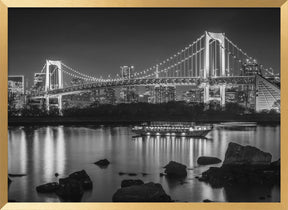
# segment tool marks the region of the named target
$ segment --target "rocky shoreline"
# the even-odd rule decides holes
[[[221,167],[211,167],[202,173],[200,177],[196,177],[196,181],[208,183],[213,188],[224,188],[230,189],[239,187],[263,185],[268,186],[280,185],[280,159],[271,163],[272,156],[270,153],[264,152],[255,147],[249,146],[244,146],[230,142],[226,151],[224,160],[223,161],[216,157],[202,156],[197,158],[197,162],[199,166],[204,165],[209,165],[222,163]],[[149,181],[145,183],[144,180],[139,179],[124,179],[121,181],[120,188],[116,189],[112,197],[112,202],[174,202],[173,198],[165,192],[161,184]],[[59,197],[60,201],[67,202],[80,202],[85,192],[93,190],[93,182],[85,170],[81,170],[70,174],[68,177],[60,178],[58,182],[53,182],[40,185],[36,187],[36,191],[42,194],[53,193]],[[168,164],[163,167],[164,171],[159,174],[160,177],[165,176],[171,180],[184,180],[187,176],[187,170],[191,170],[185,165],[171,160]],[[106,159],[102,159],[93,163],[103,170],[105,170],[111,162]],[[13,182],[13,177],[20,177],[24,175],[9,174],[8,183],[10,186]],[[119,172],[118,175],[138,176],[138,173],[129,172]],[[203,202],[213,202],[208,199],[204,199]],[[266,197],[260,196],[259,199],[263,201]],[[149,174],[141,173],[143,177]],[[60,175],[55,172],[57,178]],[[186,183],[179,181],[179,184]]]
[[[247,146],[242,146],[238,144],[234,143],[229,143],[229,145],[225,155],[225,159],[221,167],[210,167],[207,171],[203,172],[201,177],[198,177],[199,181],[203,181],[208,183],[214,188],[219,188],[227,186],[239,185],[276,185],[274,184],[280,185],[280,159],[271,163],[272,155],[262,151],[255,147]]]

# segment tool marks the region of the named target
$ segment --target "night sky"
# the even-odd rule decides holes
[[[146,9],[14,9],[9,8],[9,75],[23,74],[31,87],[34,73],[41,71],[46,59],[62,60],[66,64],[88,75],[99,76],[115,75],[120,72],[120,65],[134,65],[137,72],[145,69],[167,58],[194,41],[206,31],[215,32],[225,32],[226,36],[251,56],[256,58],[265,67],[271,67],[278,73],[280,68],[280,9],[274,9]]]

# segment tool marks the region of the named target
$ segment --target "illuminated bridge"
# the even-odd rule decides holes
[[[169,57],[154,65],[141,71],[131,74],[127,77],[117,75],[104,79],[101,75],[99,77],[88,75],[78,70],[72,68],[60,61],[55,61],[47,60],[40,74],[44,75],[44,90],[36,93],[32,94],[32,98],[45,98],[47,107],[49,110],[49,98],[58,98],[58,107],[62,110],[62,96],[104,88],[112,87],[113,88],[129,86],[153,86],[158,85],[189,86],[203,89],[203,102],[207,103],[211,100],[215,100],[215,98],[210,96],[210,88],[219,88],[220,96],[216,99],[219,100],[221,105],[225,106],[226,89],[232,87],[243,85],[249,86],[255,93],[255,111],[270,110],[278,103],[280,107],[280,88],[269,81],[264,76],[279,78],[279,74],[274,74],[272,69],[261,68],[263,72],[250,71],[252,67],[243,68],[243,64],[250,62],[256,62],[256,60],[250,56],[235,44],[222,33],[217,33],[205,32],[203,35],[187,46]],[[74,78],[82,80],[83,84],[73,85],[69,84],[65,81],[70,81]]]

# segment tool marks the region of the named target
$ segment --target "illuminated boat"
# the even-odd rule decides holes
[[[175,136],[200,137],[204,137],[213,129],[213,125],[196,125],[195,123],[191,122],[152,122],[149,124],[145,124],[138,126],[133,126],[132,131],[138,135],[145,136]]]

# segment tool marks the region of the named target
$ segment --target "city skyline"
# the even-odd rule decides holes
[[[9,74],[23,74],[29,81],[29,88],[33,84],[33,74],[40,71],[46,58],[53,58],[65,61],[81,71],[91,75],[100,76],[117,75],[120,71],[120,66],[127,65],[135,65],[135,72],[140,71],[155,64],[179,49],[189,44],[202,33],[206,30],[221,32],[225,32],[228,37],[232,37],[249,55],[256,58],[267,68],[271,66],[278,73],[280,66],[280,44],[279,9],[273,9],[153,9],[45,9],[20,9],[9,9],[9,27],[9,43]],[[195,17],[200,17],[200,21],[195,21]],[[236,26],[232,25],[233,19]],[[216,29],[215,25],[219,25]]]

